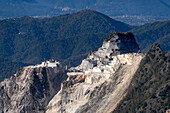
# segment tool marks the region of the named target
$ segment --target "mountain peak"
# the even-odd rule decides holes
[[[157,43],[156,43],[152,45],[151,50],[153,50],[162,51],[159,44]]]
[[[133,53],[129,54],[128,52],[132,52],[132,50],[137,53],[138,47],[132,33],[120,33],[116,32],[114,36],[109,40],[104,42],[102,47],[98,49],[98,51],[91,52],[91,53],[86,59],[82,60],[82,62],[79,66],[70,68],[70,72],[67,73],[68,77],[66,81],[63,83],[62,88],[59,93],[54,96],[54,97],[49,103],[47,107],[47,113],[57,112],[80,113],[85,113],[89,112],[92,113],[96,111],[102,113],[109,112],[113,111],[116,105],[120,100],[125,93],[130,83],[133,76],[137,69],[140,62],[144,55],[142,54]],[[115,54],[116,48],[119,54]],[[136,45],[134,47],[131,45]]]
[[[159,57],[161,57],[159,56],[164,54],[164,53],[160,47],[161,46],[157,43],[156,43],[154,44],[153,44],[151,48],[148,52],[147,55],[151,56],[152,59]]]
[[[113,32],[112,34],[105,39],[105,41],[109,41],[110,40],[114,37],[117,36],[121,38],[122,39],[128,39],[135,40],[134,36],[132,32]]]
[[[112,57],[123,54],[136,53],[135,54],[140,52],[139,49],[139,47],[132,33],[130,32],[125,33],[121,32],[122,33],[118,32],[115,32],[113,33],[109,36],[106,39],[103,43],[102,47],[99,48],[98,51],[91,52],[88,56],[88,58],[84,60],[83,60],[81,65],[76,68],[80,69],[84,69],[84,68],[86,69],[95,67],[96,65],[100,65],[100,63],[99,64],[97,63],[99,59],[101,59],[105,61],[100,61],[102,62],[106,62],[105,59],[110,60]]]
[[[113,51],[113,49],[115,53],[114,54],[130,53],[134,52],[137,53],[139,49],[139,48],[138,44],[137,44],[133,34],[131,32],[127,32],[123,33],[124,32],[115,32],[113,33],[105,39],[105,40],[102,47],[105,48],[112,49],[108,51]]]
[[[113,113],[126,112],[132,112],[136,113],[143,112],[149,112],[147,113],[154,112],[166,112],[167,109],[169,109],[169,98],[168,94],[170,94],[169,85],[169,62],[170,54],[169,56],[167,52],[166,56],[162,51],[159,44],[155,43],[156,44],[153,44],[151,49],[147,52],[146,56],[142,59],[138,69],[135,74],[132,80],[131,85],[128,90],[127,96],[124,98]]]

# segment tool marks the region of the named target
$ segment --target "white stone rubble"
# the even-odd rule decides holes
[[[61,88],[60,92],[54,96],[54,97],[49,103],[47,107],[47,113],[86,113],[84,112],[93,113],[93,112],[100,113],[104,113],[113,111],[117,103],[124,96],[134,74],[138,68],[139,64],[141,60],[144,56],[143,54],[139,54],[135,53],[138,51],[138,46],[134,46],[129,44],[129,47],[124,46],[127,44],[120,42],[125,39],[121,39],[118,35],[115,35],[113,39],[112,37],[109,41],[103,43],[103,46],[96,51],[91,53],[86,59],[82,60],[82,63],[74,69],[81,72],[71,72],[68,74],[74,74],[74,77],[79,77],[79,78],[83,77],[85,78],[84,82],[76,83],[72,86],[65,89]],[[131,38],[129,40],[127,37],[126,41],[130,42],[131,39],[133,43],[135,39]],[[131,51],[135,50],[135,52],[128,53],[128,48],[132,48],[129,51]],[[69,83],[74,83],[72,79]],[[123,48],[125,48],[125,51],[123,51]],[[105,88],[102,91],[101,88]],[[116,50],[120,50],[121,51],[116,51]]]

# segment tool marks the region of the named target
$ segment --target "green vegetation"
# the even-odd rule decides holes
[[[7,61],[5,62],[1,62],[0,65],[0,73],[1,71],[0,77],[0,81],[4,80],[4,78],[8,78],[9,77],[16,72],[19,68],[20,67],[22,67],[30,64],[24,64],[20,62],[13,62]]]
[[[59,60],[63,65],[74,66],[80,64],[81,60],[87,56],[90,51],[95,50],[102,45],[102,43],[106,36],[107,36],[115,30],[124,32],[129,30],[133,27],[118,21],[116,21],[102,14],[95,11],[89,10],[84,10],[77,13],[69,14],[55,17],[51,18],[37,19],[29,17],[16,18],[12,19],[1,20],[0,23],[0,75],[3,75],[7,77],[16,72],[19,67],[30,64],[36,64],[41,62],[45,59],[53,58]]]
[[[164,50],[162,51],[168,52],[170,49],[170,20],[166,21],[163,21],[151,23],[143,25],[133,29],[132,31],[140,48],[141,48],[142,52],[146,52],[150,49],[152,44],[157,43],[159,43],[161,47]]]
[[[122,32],[126,32],[130,30],[133,32],[142,52],[147,51],[151,44],[159,41],[164,50],[168,51],[170,47],[169,46],[169,29],[170,21],[152,23],[137,27],[130,26],[121,22],[113,20],[107,16],[95,11],[91,10],[84,10],[79,12],[50,18],[37,19],[29,17],[16,18],[10,19],[1,20],[0,23],[0,73],[1,79],[8,77],[15,73],[20,66],[30,65],[30,64],[34,65],[41,62],[45,59],[53,58],[59,60],[64,65],[75,66],[81,63],[81,60],[85,58],[90,52],[90,51],[98,49],[100,47],[107,36],[116,31]]]
[[[166,110],[170,108],[170,102],[169,104],[170,94],[170,75],[169,71],[170,65],[169,66],[170,60],[170,52],[166,54],[163,53],[160,48],[158,44],[155,44],[149,51],[141,62],[139,67],[132,81],[129,89],[127,94],[123,100],[120,103],[116,109],[113,113],[147,113],[145,112],[152,113],[165,113]]]

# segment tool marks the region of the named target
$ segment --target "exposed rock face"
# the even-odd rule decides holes
[[[133,34],[131,32],[123,33],[116,32],[112,33],[109,37],[108,36],[104,42],[102,47],[101,50],[107,50],[106,53],[110,53],[113,52],[113,54],[116,54],[114,55],[118,54],[129,53],[130,51],[130,53],[134,52],[138,52],[139,48],[138,44],[137,44]]]
[[[98,49],[98,51],[93,52],[86,58],[88,59],[83,60],[81,65],[78,67],[77,68],[82,70],[91,69],[97,65],[102,63],[102,64],[106,65],[109,60],[112,60],[112,58],[110,57],[122,54],[131,53],[137,53],[139,49],[139,47],[132,33],[130,32],[124,33],[114,32],[114,33],[107,37],[103,44],[101,48]]]
[[[19,69],[16,75],[15,75],[8,80],[4,80],[4,81],[0,83],[0,96],[1,94],[0,103],[0,112],[15,113],[19,112],[21,113],[28,112],[33,113],[35,112],[42,113],[40,112],[55,113],[105,113],[113,111],[119,102],[126,94],[128,88],[132,78],[137,69],[139,64],[141,60],[144,56],[143,54],[135,54],[138,52],[139,48],[133,36],[133,34],[129,33],[114,33],[104,41],[103,46],[96,51],[91,53],[87,58],[83,60],[81,64],[74,69],[82,72],[78,72],[68,73],[69,76],[65,75],[61,65],[57,62],[44,62],[40,65],[24,67]]]
[[[9,79],[7,79],[0,83],[0,96],[1,94],[0,103],[0,112],[3,113],[26,113],[24,112],[31,113],[43,113],[48,102],[60,89],[61,85],[61,82],[66,79],[67,75],[64,75],[64,71],[59,63],[57,63],[56,66],[50,66],[52,67],[44,66],[31,66],[20,68],[16,74],[14,75]]]
[[[135,54],[139,49],[134,38],[128,36],[134,36],[127,33],[121,34],[123,33],[115,33],[111,38],[107,38],[103,44],[103,46],[96,51],[91,53],[87,58],[83,60],[81,65],[77,66],[76,69],[82,71],[83,75],[78,73],[75,76],[75,71],[73,75],[69,74],[70,75],[66,81],[62,85],[61,89],[54,97],[49,103],[47,107],[47,113],[105,113],[113,111],[113,110],[126,93],[132,78],[137,69],[139,64],[141,60],[144,56],[143,54]],[[134,52],[133,54],[129,54],[129,52]]]

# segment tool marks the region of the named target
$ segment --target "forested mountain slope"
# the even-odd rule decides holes
[[[69,65],[69,64],[78,65],[83,58],[92,50],[97,49],[101,45],[103,41],[106,36],[114,31],[122,31],[124,32],[129,30],[133,27],[118,21],[113,20],[107,16],[95,11],[91,10],[84,10],[79,12],[71,14],[64,15],[51,18],[37,19],[29,17],[16,18],[3,20],[0,21],[0,65],[0,75],[4,75],[8,76],[16,71],[16,69],[20,66],[31,64],[35,64],[40,62],[46,59],[54,58],[59,60],[63,63]]]
[[[170,74],[169,70],[170,66],[170,53],[168,52],[167,54],[163,53],[158,44],[156,44],[152,46],[152,47],[146,55],[142,60],[138,69],[132,80],[131,85],[128,90],[128,92],[124,99],[122,100],[116,109],[113,113],[135,113],[142,113],[149,113],[153,112],[158,113],[165,113],[168,108],[169,110],[170,106],[169,100],[170,98]]]
[[[133,29],[132,31],[135,36],[136,39],[142,51],[142,52],[146,52],[150,49],[152,44],[157,43],[159,43],[160,44],[162,49],[164,50],[162,51],[168,52],[170,49],[170,20],[166,20],[168,21],[162,21],[151,23],[146,24]]]
[[[101,46],[105,38],[111,33],[115,31],[121,31],[123,32],[128,31],[132,31],[142,52],[147,52],[151,45],[156,42],[159,42],[164,51],[169,51],[169,38],[169,32],[170,21],[165,21],[152,23],[137,27],[135,26],[130,26],[121,22],[113,20],[107,16],[95,11],[91,10],[84,10],[79,12],[50,18],[37,19],[29,17],[16,18],[10,19],[0,20],[0,25],[0,75],[3,75],[7,77],[16,72],[19,67],[32,64],[36,64],[41,62],[45,59],[53,58],[59,60],[63,65],[74,66],[80,64],[81,60],[87,56],[90,51],[95,50]]]

